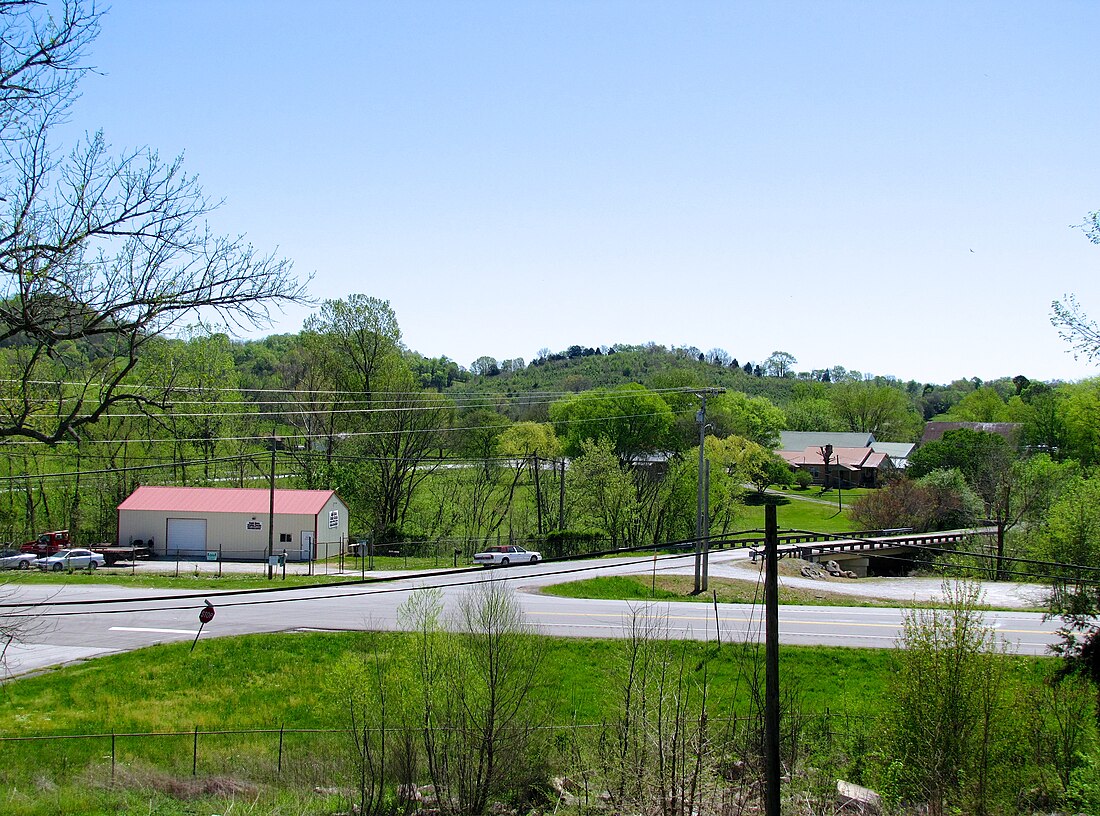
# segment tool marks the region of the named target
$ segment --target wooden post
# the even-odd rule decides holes
[[[780,778],[781,774],[779,736],[780,717],[779,704],[779,663],[777,553],[778,538],[776,506],[768,503],[765,507],[765,723],[765,816],[780,816]]]

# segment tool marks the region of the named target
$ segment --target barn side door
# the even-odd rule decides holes
[[[313,555],[314,535],[313,531],[301,531],[301,560],[305,561],[309,561],[313,559]]]

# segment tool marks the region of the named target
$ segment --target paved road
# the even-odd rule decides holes
[[[215,619],[204,630],[202,637],[281,631],[392,629],[398,627],[398,608],[415,588],[438,586],[450,606],[477,581],[505,580],[516,589],[530,622],[546,634],[581,637],[622,637],[628,617],[639,612],[666,618],[670,636],[698,639],[751,640],[762,638],[761,608],[741,604],[719,605],[717,625],[713,606],[694,603],[658,604],[643,610],[638,603],[558,598],[536,592],[542,585],[596,575],[649,573],[655,567],[653,559],[631,557],[569,564],[543,564],[498,570],[471,570],[457,574],[433,573],[399,577],[384,583],[342,585],[242,593],[153,591],[106,585],[94,587],[28,585],[11,588],[5,601],[26,606],[0,610],[17,616],[26,626],[22,642],[7,646],[4,671],[10,676],[60,664],[164,642],[193,641],[198,630],[198,613],[207,597],[218,607]],[[829,606],[783,606],[780,610],[781,642],[791,644],[821,644],[860,647],[893,647],[904,610]],[[1055,622],[1043,622],[1038,612],[986,612],[986,618],[1004,640],[1024,654],[1042,654],[1055,639]],[[866,595],[890,593],[905,600],[934,594],[929,583],[911,584],[871,579],[850,584],[847,588]],[[711,555],[711,575],[751,576],[744,550]],[[692,575],[691,556],[658,558],[656,569]]]

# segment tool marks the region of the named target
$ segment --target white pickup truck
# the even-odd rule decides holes
[[[473,555],[474,562],[486,566],[506,566],[510,564],[529,563],[536,563],[541,560],[541,554],[536,551],[529,551],[515,545],[498,545],[489,547],[484,551]]]

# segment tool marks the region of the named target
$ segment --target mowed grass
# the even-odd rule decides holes
[[[763,584],[753,579],[734,579],[723,577],[709,577],[707,593],[694,594],[694,577],[684,575],[658,574],[654,576],[635,575],[598,577],[542,587],[540,591],[546,594],[562,597],[605,600],[662,601],[713,603],[716,595],[718,603],[739,604],[763,604]],[[879,598],[828,591],[828,582],[821,581],[822,589],[785,586],[780,583],[778,597],[779,604],[791,605],[887,608],[941,608],[945,605],[937,600],[923,601]],[[1014,611],[1018,608],[977,605],[977,609]]]
[[[751,579],[734,579],[722,577],[710,577],[708,581],[709,591],[699,595],[694,594],[694,577],[688,576],[659,574],[654,577],[638,575],[598,577],[544,587],[541,592],[560,597],[615,600],[713,602],[716,593],[718,603],[744,604],[763,603],[763,584]],[[779,604],[830,606],[906,607],[914,605],[893,600],[877,599],[830,592],[826,589],[821,590],[779,586]]]
[[[192,654],[188,643],[162,645],[97,659],[5,683],[0,692],[0,736],[171,730],[292,727],[319,728],[341,725],[345,707],[336,669],[343,659],[363,659],[385,650],[406,662],[399,685],[411,694],[420,686],[412,670],[412,636],[401,632],[271,634],[201,640]],[[564,724],[575,719],[595,723],[609,714],[615,700],[616,674],[625,660],[624,642],[592,639],[541,638],[545,655],[538,669],[536,697],[550,722]],[[798,687],[810,708],[833,704],[846,688],[834,678],[864,676],[858,687],[869,695],[859,707],[878,702],[894,666],[892,651],[785,647],[783,657],[785,682]],[[724,645],[716,652],[713,644],[687,642],[677,645],[687,651],[692,666],[707,658],[716,689],[732,684],[742,655],[740,645]]]
[[[833,504],[807,500],[819,498],[817,494],[802,496],[791,494],[779,499],[781,503],[777,507],[777,522],[780,532],[787,530],[800,530],[827,533],[840,533],[853,531],[857,528],[847,515],[847,502],[841,512],[837,510],[834,491],[831,496]],[[740,509],[736,530],[764,530],[765,504],[752,503],[750,496],[750,501]],[[828,501],[831,495],[825,494],[821,499]]]

